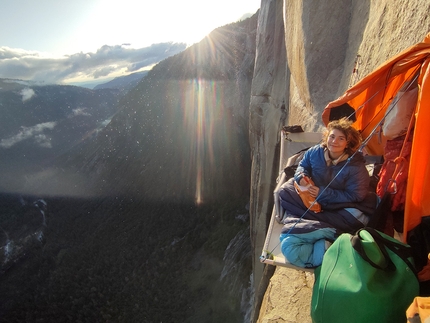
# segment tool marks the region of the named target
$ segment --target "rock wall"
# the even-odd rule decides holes
[[[271,279],[274,268],[265,268],[259,260],[273,205],[272,193],[277,175],[279,152],[279,132],[283,125],[301,124],[306,131],[316,131],[322,129],[321,114],[326,104],[340,96],[348,87],[366,75],[386,60],[423,39],[430,30],[430,1],[408,0],[359,0],[355,1],[329,0],[314,1],[308,0],[262,0],[258,24],[256,57],[250,104],[250,140],[252,152],[251,191],[251,237],[254,250],[253,275],[255,290],[255,306],[252,322],[311,322],[309,308],[312,291],[312,277],[303,278],[303,272],[277,268]]]

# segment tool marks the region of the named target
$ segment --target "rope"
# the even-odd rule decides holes
[[[399,156],[394,159],[394,163],[396,164],[395,169],[390,179],[389,179],[385,188],[385,192],[390,192],[390,194],[396,194],[397,192],[397,178],[400,172],[403,171],[404,166],[407,161],[405,157],[403,157],[405,148],[405,145],[408,140],[415,122],[415,116],[414,118],[415,113],[412,113],[412,114],[408,127],[402,146]],[[414,112],[416,108],[417,107],[415,107]]]
[[[359,64],[360,66],[362,62],[361,55],[357,54],[356,59],[354,63],[354,67],[351,76],[349,86],[349,88],[357,82],[359,78],[358,71]]]

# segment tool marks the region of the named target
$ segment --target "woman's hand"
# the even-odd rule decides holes
[[[311,182],[309,179],[309,177],[303,174],[303,176],[301,179],[299,184],[302,186],[307,186],[308,188],[308,190],[311,196],[315,198],[318,196],[319,192],[319,187],[310,184]]]
[[[300,180],[299,185],[304,186],[308,186],[310,184],[309,177],[304,174],[302,174],[302,178]]]
[[[304,186],[308,186],[309,184],[309,182],[305,180],[304,176],[300,181],[299,184],[299,185]]]
[[[319,187],[312,185],[310,186],[309,186],[308,190],[311,196],[315,198],[318,196],[319,192]]]

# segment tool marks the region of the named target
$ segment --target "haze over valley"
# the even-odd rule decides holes
[[[248,109],[255,56],[256,14],[250,18],[217,28],[201,41],[168,56],[148,72],[98,85],[93,89],[61,84],[49,85],[8,78],[0,78],[0,109],[2,116],[0,131],[0,261],[0,316],[7,321],[46,322],[156,322],[163,321],[200,322],[209,321],[242,322],[251,313],[251,247],[249,241],[250,150],[248,136]]]

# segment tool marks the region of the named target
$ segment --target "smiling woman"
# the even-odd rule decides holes
[[[282,221],[284,225],[281,235],[281,250],[288,262],[298,267],[316,267],[321,265],[323,255],[327,247],[326,241],[334,241],[341,233],[354,232],[368,223],[370,215],[377,205],[375,194],[369,195],[369,176],[365,166],[363,154],[358,150],[361,142],[361,137],[359,132],[351,126],[352,122],[344,118],[329,122],[322,143],[312,147],[305,152],[293,177],[283,184],[279,193],[280,203],[285,212]],[[321,209],[313,210],[307,207],[298,195],[294,184],[299,184],[306,187],[310,195],[321,205]],[[371,205],[368,210],[363,209],[362,205]],[[301,227],[304,223],[307,227]],[[309,184],[310,179],[314,182]]]

